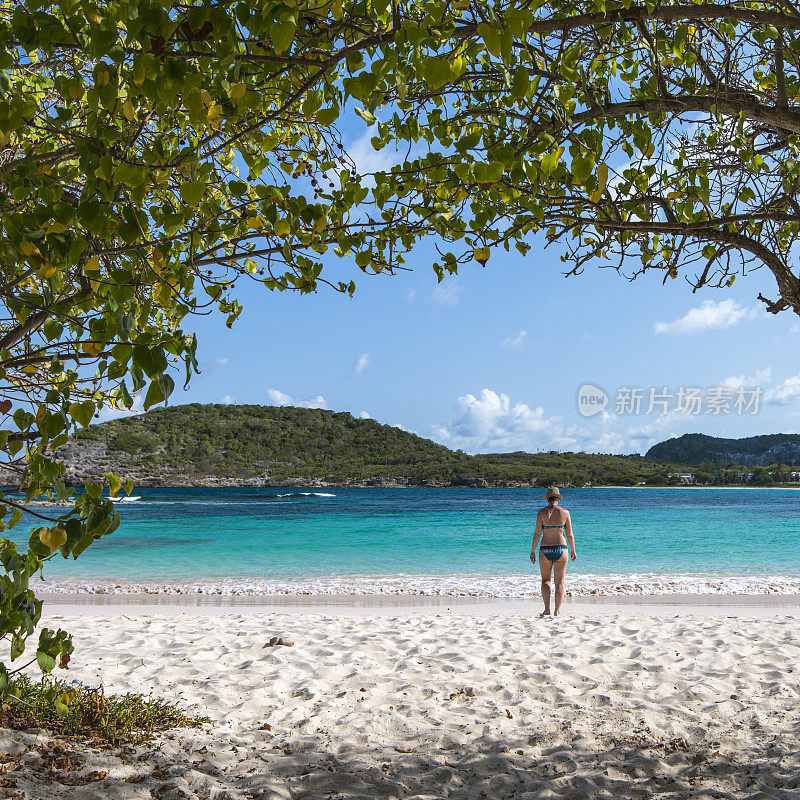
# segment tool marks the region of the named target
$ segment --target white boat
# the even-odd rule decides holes
[[[112,502],[124,502],[122,503],[130,502],[134,502],[140,500],[142,496],[123,496],[121,497],[111,497]]]

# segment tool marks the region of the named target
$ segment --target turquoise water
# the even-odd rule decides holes
[[[530,573],[529,553],[535,512],[543,503],[541,490],[371,489],[141,489],[141,501],[119,506],[123,524],[117,532],[92,546],[78,561],[55,559],[45,568],[47,577],[160,582],[246,578],[291,579],[325,576],[430,575],[517,575]],[[597,575],[640,573],[672,574],[753,575],[772,573],[800,576],[800,491],[759,489],[584,489],[565,491],[564,506],[572,512],[579,559],[572,570]],[[11,535],[20,542],[27,542],[27,526],[20,525]]]

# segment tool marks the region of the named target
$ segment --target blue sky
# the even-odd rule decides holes
[[[663,287],[654,275],[630,283],[611,270],[588,270],[582,276],[565,279],[557,252],[536,247],[525,258],[517,254],[495,254],[485,268],[473,267],[437,286],[428,246],[419,247],[411,271],[392,277],[356,277],[358,289],[352,300],[324,288],[317,295],[272,294],[254,285],[241,295],[246,309],[231,331],[218,316],[197,320],[201,373],[186,392],[177,390],[171,401],[314,405],[368,416],[470,452],[569,449],[597,452],[644,452],[655,441],[693,431],[732,437],[799,430],[800,370],[795,352],[800,341],[800,321],[789,314],[771,316],[754,300],[759,291],[774,295],[767,271],[758,270],[726,290],[706,290],[694,295],[682,279]],[[717,413],[676,414],[676,396],[647,413],[650,387],[676,395],[681,387],[726,387],[730,406],[740,385],[747,387],[746,401],[755,403],[754,386],[761,386],[757,414]],[[606,412],[587,418],[578,413],[577,391],[588,382],[610,396]],[[614,413],[622,387],[643,389],[640,414]]]
[[[485,268],[469,265],[461,274],[438,285],[432,270],[434,242],[422,242],[409,261],[412,271],[394,276],[364,276],[351,262],[334,265],[336,277],[355,278],[358,287],[353,300],[324,288],[315,295],[273,294],[257,284],[243,285],[239,295],[246,309],[231,331],[219,316],[197,319],[201,373],[186,392],[177,389],[170,402],[214,402],[320,406],[369,416],[468,452],[567,450],[623,453],[644,452],[655,442],[690,431],[733,437],[800,430],[800,367],[795,353],[800,342],[800,319],[790,313],[769,316],[755,299],[759,292],[775,297],[774,283],[766,269],[753,271],[726,290],[706,289],[694,294],[682,277],[663,287],[657,274],[629,282],[610,269],[589,268],[580,277],[564,278],[558,249],[543,250],[543,240],[533,240],[534,249],[526,256],[495,252]],[[731,407],[742,388],[750,404],[757,402],[757,413],[728,413],[710,414],[704,399],[700,413],[677,413],[675,405],[680,387],[694,387],[704,398],[718,386]],[[603,390],[609,398],[604,411],[590,418],[578,413],[577,393],[585,383]],[[641,414],[614,413],[623,388],[642,390]],[[358,135],[350,148],[361,165],[382,166],[382,155],[369,153],[368,135]],[[650,388],[674,396],[648,415]]]

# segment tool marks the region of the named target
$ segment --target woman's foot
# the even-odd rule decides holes
[[[550,610],[548,609],[546,609],[542,612],[541,612],[539,616],[541,617],[550,616],[551,614]]]

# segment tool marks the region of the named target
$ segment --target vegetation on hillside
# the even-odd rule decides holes
[[[668,475],[678,467],[642,457],[572,453],[520,453],[470,456],[395,427],[341,413],[315,409],[245,405],[209,405],[191,404],[150,411],[141,415],[95,425],[80,433],[68,456],[71,463],[103,451],[119,472],[186,480],[266,477],[271,483],[321,480],[333,483],[396,481],[412,484],[488,485],[607,484],[627,485],[668,482]]]
[[[747,461],[714,461],[702,443],[729,442],[731,453],[761,443],[760,453],[800,438],[782,434],[730,441],[694,434],[653,446],[646,456],[560,452],[485,454],[470,456],[401,429],[341,412],[313,409],[251,405],[186,404],[94,425],[79,433],[63,454],[70,465],[91,466],[92,459],[102,461],[102,467],[138,477],[140,485],[155,477],[160,485],[213,482],[226,483],[250,480],[274,485],[307,483],[437,485],[455,486],[640,485],[660,486],[681,485],[689,473],[699,485],[767,485],[789,482],[792,474],[787,461],[747,467]],[[692,447],[673,447],[672,443],[687,441]]]
[[[489,479],[517,480],[516,476],[536,474],[537,485],[547,486],[551,484],[580,486],[588,484],[599,485],[631,486],[643,483],[650,485],[666,485],[677,483],[678,479],[669,476],[685,469],[676,465],[644,458],[639,455],[613,455],[550,451],[550,452],[531,454],[522,452],[506,454],[480,455],[475,458],[486,468]]]
[[[800,465],[800,434],[774,434],[735,439],[713,437],[696,433],[688,434],[659,443],[650,448],[647,454],[649,458],[679,462],[692,465],[707,465],[732,469],[739,465],[764,467],[779,464]]]

